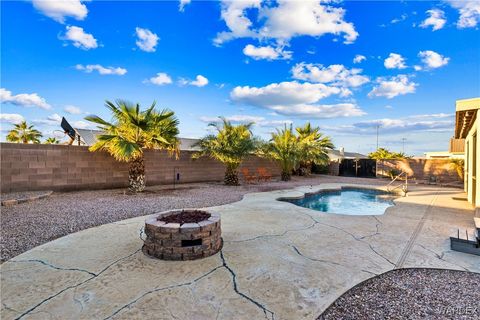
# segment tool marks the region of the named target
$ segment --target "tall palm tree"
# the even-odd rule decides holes
[[[313,164],[328,164],[329,160],[328,151],[334,148],[331,138],[322,134],[319,127],[312,127],[309,121],[302,127],[297,127],[296,129],[299,146],[299,174],[302,175],[310,173]]]
[[[141,111],[139,104],[133,104],[129,102],[117,99],[116,104],[106,100],[105,106],[111,111],[113,118],[112,122],[108,122],[97,116],[93,115],[85,118],[87,120],[96,123],[103,133],[97,137],[97,142],[90,147],[90,151],[104,150],[108,152],[117,160],[129,163],[129,189],[134,192],[140,192],[144,190],[146,181],[145,180],[144,149],[160,149],[167,150],[170,155],[175,154],[178,158],[178,145],[179,141],[177,137],[179,132],[178,127],[179,122],[172,111],[168,110],[163,110],[159,112],[155,109],[155,101],[146,111]]]
[[[255,151],[256,147],[256,140],[253,136],[251,130],[252,123],[236,125],[232,125],[231,122],[220,116],[221,123],[216,122],[208,124],[215,128],[217,132],[215,135],[208,135],[196,143],[196,146],[200,147],[200,151],[193,155],[194,159],[203,156],[207,156],[222,162],[226,167],[224,181],[226,185],[239,185],[239,182],[237,170],[241,163],[247,156]]]
[[[43,142],[46,144],[58,144],[60,141],[54,137],[50,137],[48,138]]]
[[[33,125],[28,125],[26,121],[22,121],[21,123],[15,124],[13,129],[7,134],[6,139],[7,141],[17,143],[40,143],[40,139],[42,136],[41,132],[35,129],[34,129]]]
[[[291,178],[291,174],[298,160],[299,154],[299,144],[291,126],[288,129],[285,125],[285,128],[281,130],[277,129],[275,133],[272,133],[272,137],[270,141],[264,145],[259,154],[260,156],[264,156],[276,160],[280,164],[282,172],[281,173],[281,181],[289,181]]]

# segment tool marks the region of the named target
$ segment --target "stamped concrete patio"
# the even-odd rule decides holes
[[[413,186],[408,197],[401,198],[381,216],[357,216],[326,214],[275,200],[280,197],[296,197],[325,188],[339,187],[339,184],[324,184],[314,187],[301,187],[291,190],[247,194],[242,201],[213,208],[221,214],[224,245],[221,253],[201,260],[182,262],[163,261],[147,257],[141,251],[145,216],[88,229],[50,242],[20,255],[3,264],[1,268],[2,319],[228,319],[314,319],[344,292],[361,281],[394,268],[411,267],[428,267],[454,269],[480,272],[480,257],[454,252],[449,249],[448,238],[460,229],[473,228],[473,214],[460,190],[422,186]]]

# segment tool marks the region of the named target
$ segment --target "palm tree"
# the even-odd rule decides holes
[[[281,130],[277,129],[275,133],[272,133],[272,137],[268,144],[267,142],[260,151],[259,155],[267,157],[278,161],[281,167],[281,181],[290,181],[292,170],[294,169],[299,157],[299,152],[300,150],[298,140],[293,131],[292,127],[288,128],[285,125],[285,128]]]
[[[405,159],[410,157],[405,154],[406,153],[400,152],[392,152],[387,149],[383,148],[379,148],[374,152],[372,152],[367,155],[371,159],[377,160],[398,159]]]
[[[7,134],[6,139],[7,141],[17,143],[40,143],[40,139],[42,136],[41,132],[35,129],[34,129],[33,125],[28,125],[26,121],[22,121],[21,123],[15,124],[13,129]]]
[[[335,148],[329,137],[322,134],[319,127],[312,127],[308,121],[303,127],[297,127],[296,131],[298,135],[297,138],[299,145],[299,175],[310,174],[313,163],[314,164],[328,164],[329,161],[328,150]]]
[[[139,104],[133,104],[129,102],[117,99],[116,104],[106,100],[105,106],[111,111],[113,118],[112,122],[108,122],[95,115],[86,117],[86,120],[96,123],[103,133],[97,137],[97,142],[90,147],[91,151],[105,150],[109,153],[117,160],[129,163],[129,190],[133,192],[140,192],[144,190],[146,181],[145,180],[144,149],[160,149],[167,150],[170,155],[175,154],[178,158],[178,121],[173,112],[169,110],[156,111],[155,106],[155,101],[146,111],[141,111]]]
[[[237,170],[241,163],[248,155],[253,153],[256,149],[256,141],[253,137],[251,130],[252,123],[233,125],[229,121],[220,116],[222,123],[211,123],[208,125],[215,128],[217,132],[216,135],[208,135],[197,142],[196,146],[200,147],[200,151],[193,155],[193,158],[198,158],[202,156],[207,156],[222,162],[226,167],[224,181],[225,185],[239,185],[239,182]]]
[[[58,144],[60,141],[54,137],[50,137],[48,138],[43,142],[46,144]]]

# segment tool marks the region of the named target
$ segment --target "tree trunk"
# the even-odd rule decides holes
[[[281,176],[281,180],[284,181],[290,181],[291,179],[291,173],[288,171],[282,171]]]
[[[133,192],[142,192],[145,188],[145,170],[144,159],[143,154],[136,158],[130,161],[129,166],[129,190]]]
[[[225,185],[236,186],[240,185],[239,184],[239,180],[238,175],[235,169],[227,166],[225,173],[224,181]]]
[[[311,175],[311,167],[312,167],[310,163],[301,163],[297,172],[299,176],[306,176]]]

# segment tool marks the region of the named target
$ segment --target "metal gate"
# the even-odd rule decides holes
[[[339,171],[339,176],[362,177],[376,177],[376,161],[372,159],[344,159],[340,162]]]

